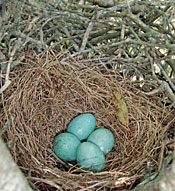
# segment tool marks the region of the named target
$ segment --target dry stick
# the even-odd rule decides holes
[[[160,89],[161,92],[164,92],[173,103],[172,102],[172,106],[175,106],[175,96],[172,90],[167,82],[162,80],[159,80],[155,73],[153,63],[153,58],[149,56],[150,58],[152,73],[153,77],[157,80],[158,84],[160,84],[159,88],[157,90],[158,93]],[[158,64],[157,64],[158,66],[160,65]],[[161,69],[160,66],[159,68]],[[165,70],[164,72],[166,73]]]
[[[165,93],[172,102],[173,102],[170,107],[175,107],[175,96],[172,90],[172,88],[175,92],[175,87],[173,83],[165,71],[161,65],[162,64],[156,63],[162,72],[162,73],[168,81],[168,82],[160,80],[158,80],[158,82],[160,85],[160,87],[159,87],[161,91]]]
[[[131,7],[128,0],[126,0],[128,11],[128,12],[132,14],[131,9]]]
[[[79,47],[74,40],[72,40],[73,42],[72,47],[73,45],[74,50],[77,51],[79,50]],[[71,36],[67,28],[65,27],[63,27],[63,31],[64,31],[68,38],[71,37]],[[64,23],[64,22],[63,21],[63,23]]]
[[[6,75],[5,77],[5,81],[4,85],[0,88],[0,94],[1,94],[8,88],[11,83],[11,80],[9,80],[10,68],[11,65],[13,61],[13,58],[17,50],[21,44],[22,43],[21,38],[18,38],[18,39],[10,55],[10,57],[9,61],[7,65]],[[31,40],[31,41],[42,45],[46,47],[45,43],[43,43],[39,41],[34,40],[29,37],[26,35],[20,32],[17,32],[17,35],[21,36],[23,38],[27,38],[27,40]],[[33,19],[29,24],[29,25],[26,26],[23,32],[24,32],[24,33],[28,31],[33,27],[31,26],[39,20],[39,17],[37,17]]]
[[[24,33],[25,33],[31,30],[33,26],[36,22],[39,22],[37,21],[41,18],[40,17],[37,17],[33,18],[31,22],[28,23],[23,32]]]
[[[42,182],[52,186],[53,187],[59,190],[62,190],[62,188],[54,182],[54,181],[41,178],[33,177],[27,177],[28,180],[30,180]]]
[[[156,63],[160,69],[162,73],[168,81],[172,89],[175,91],[175,86],[172,81],[167,74],[160,63]]]
[[[22,33],[20,32],[16,32],[16,34],[20,36],[22,38],[26,40],[23,45],[30,41],[33,43],[43,46],[46,50],[48,48],[46,44],[44,42],[43,37],[43,33],[42,28],[41,26],[40,33],[40,40],[36,40],[32,38],[25,34],[30,31],[35,23],[40,19],[40,17],[36,17],[32,19],[33,20],[29,22],[26,26]]]
[[[9,79],[7,82],[6,80],[4,84],[0,89],[0,94],[2,94],[8,87],[11,83],[11,81]]]
[[[87,42],[87,41],[89,37],[89,35],[92,30],[95,23],[96,22],[92,21],[99,18],[99,14],[98,13],[94,13],[96,14],[92,17],[92,20],[89,24],[87,29],[84,35],[84,36],[81,47],[79,53],[80,53],[85,49]]]
[[[0,131],[0,137],[4,134],[9,126],[10,122],[12,122],[15,118],[16,117],[15,114],[12,113],[9,119],[8,118],[4,125],[2,129]]]
[[[160,87],[161,91],[162,91],[167,95],[169,99],[173,102],[171,106],[174,106],[175,108],[175,96],[171,88],[167,82],[165,81],[161,81],[161,83]]]
[[[22,33],[18,31],[19,32],[15,32],[15,35],[19,36],[19,37],[27,40],[33,43],[39,45],[37,46],[41,46],[45,48],[46,49],[49,47],[44,43],[38,40],[36,40],[30,37],[25,34]]]
[[[11,53],[9,61],[7,65],[6,76],[5,77],[5,81],[4,85],[0,88],[0,94],[1,94],[8,88],[11,83],[11,80],[9,80],[10,68],[11,64],[13,60],[13,58],[18,48],[21,44],[21,39],[19,38],[14,47]]]
[[[161,37],[161,33],[160,33],[157,31],[151,28],[144,23],[138,16],[134,15],[131,11],[130,4],[128,2],[128,0],[127,0],[128,12],[128,14],[126,14],[126,17],[130,18],[133,22],[137,24],[141,29],[145,31],[151,36],[157,37]]]
[[[127,44],[131,43],[139,45],[144,45],[150,47],[154,47],[167,48],[171,50],[174,50],[175,49],[175,45],[173,44],[159,44],[151,43],[140,40],[137,39],[137,40],[130,39],[129,36],[127,39],[123,40],[119,41],[121,42],[116,42],[108,45],[94,46],[92,47],[96,50],[99,50],[103,48],[110,48],[121,45],[122,44]],[[90,47],[89,49],[83,50],[82,53],[86,53],[91,51],[92,50]],[[79,51],[77,54],[77,52],[73,54],[72,53],[71,57],[74,57],[79,55]],[[63,61],[65,61],[69,58],[64,58]]]
[[[121,31],[121,39],[123,40],[125,36],[125,29],[126,25],[123,23],[122,22]],[[122,56],[122,49],[119,49],[119,52],[117,57],[121,58]]]

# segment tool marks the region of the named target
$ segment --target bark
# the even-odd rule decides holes
[[[28,183],[26,179],[20,170],[17,165],[14,161],[11,155],[6,146],[1,138],[0,139],[0,190],[7,191],[32,191],[32,190],[28,184]]]
[[[166,173],[165,174],[162,180],[160,181],[159,186],[159,190],[162,191],[174,191],[175,189],[175,164],[173,161],[173,165],[171,171]]]

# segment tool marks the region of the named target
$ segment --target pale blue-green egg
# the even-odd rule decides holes
[[[94,116],[95,115],[93,115],[89,113],[83,113],[85,114],[81,114],[74,118],[69,124],[67,130],[68,132],[73,134],[77,136],[80,140],[84,140],[85,139],[94,131],[96,124],[96,120]]]
[[[69,161],[73,161],[76,160],[76,155],[77,149],[80,143],[80,140],[74,135],[70,133],[62,133],[58,135],[57,135],[54,140],[53,144],[53,148],[56,155],[63,160]]]
[[[84,142],[80,144],[77,150],[77,162],[82,169],[84,170],[96,172],[99,172],[103,170],[105,165],[105,156],[103,152],[102,152],[98,146],[93,143],[89,142]]]
[[[103,151],[105,155],[110,151],[111,151],[114,145],[114,137],[113,133],[109,130],[105,128],[100,128],[98,129],[91,133],[92,134],[88,137],[87,141],[91,142],[95,144]]]

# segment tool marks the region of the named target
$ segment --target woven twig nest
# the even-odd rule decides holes
[[[41,190],[100,190],[116,188],[124,189],[130,187],[135,181],[144,176],[148,162],[153,166],[153,170],[156,170],[158,166],[159,153],[164,133],[160,119],[165,115],[163,109],[156,106],[157,98],[146,97],[132,81],[122,78],[116,73],[107,69],[103,63],[83,63],[73,60],[62,63],[58,60],[65,55],[45,54],[43,53],[39,55],[30,55],[26,61],[27,65],[17,69],[12,73],[13,81],[11,87],[4,93],[4,111],[0,114],[3,116],[4,122],[13,114],[15,118],[7,130],[5,136],[6,140],[13,140],[11,151],[15,160],[22,170],[35,186]],[[87,172],[80,169],[76,163],[62,161],[54,154],[53,147],[53,141],[56,135],[60,132],[65,132],[68,124],[76,115],[87,112],[92,113],[96,118],[97,122],[97,126],[103,126],[111,130],[115,137],[115,144],[112,150],[106,157],[107,161],[103,172],[97,173]],[[123,125],[118,118],[114,102],[111,96],[113,92],[120,92],[127,105],[129,116],[129,124],[132,134],[128,131],[128,128]]]

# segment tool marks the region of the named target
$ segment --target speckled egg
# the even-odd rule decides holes
[[[76,160],[76,155],[77,149],[80,144],[80,140],[74,135],[70,133],[62,133],[58,135],[57,135],[54,140],[53,144],[53,148],[56,155],[63,160],[69,161],[73,161]]]
[[[96,120],[94,116],[95,115],[93,115],[89,113],[86,113],[79,115],[72,120],[69,124],[67,130],[68,132],[73,134],[77,136],[80,140],[83,140],[87,138],[94,130],[96,125]]]
[[[89,142],[84,142],[80,144],[77,150],[77,162],[82,169],[84,170],[96,172],[99,172],[103,170],[105,165],[105,156],[103,152],[102,152],[98,146],[93,143]]]
[[[98,129],[91,133],[92,134],[88,137],[87,141],[91,142],[95,144],[103,151],[105,155],[110,151],[111,151],[114,145],[114,137],[113,133],[109,130],[105,128],[100,128]]]

